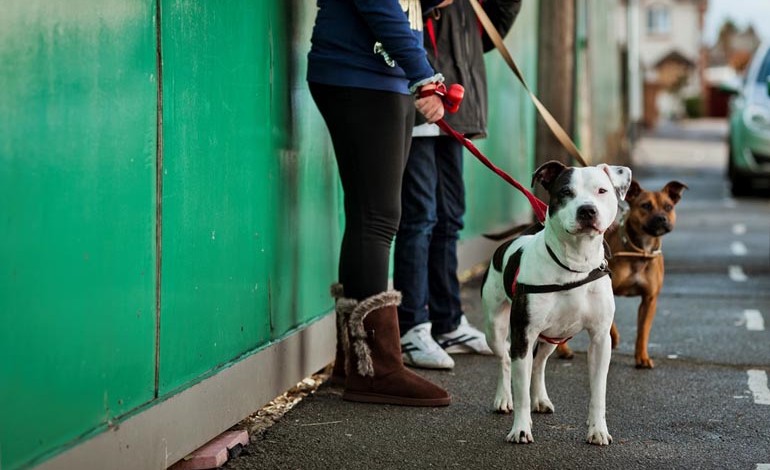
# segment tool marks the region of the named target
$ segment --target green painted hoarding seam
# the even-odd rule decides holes
[[[156,0],[156,26],[156,61],[157,79],[156,132],[157,136],[156,143],[156,244],[155,301],[155,339],[154,398],[158,399],[160,382],[160,339],[161,317],[161,293],[162,229],[162,207],[163,167],[163,86],[162,63],[161,30],[161,0]]]

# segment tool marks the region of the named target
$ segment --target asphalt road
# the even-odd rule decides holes
[[[452,392],[453,402],[449,408],[421,409],[346,403],[340,399],[341,389],[324,385],[261,435],[254,437],[242,456],[226,464],[230,469],[397,469],[452,468],[471,469],[520,468],[533,469],[610,468],[637,469],[770,469],[770,393],[766,389],[770,368],[770,198],[731,199],[724,177],[723,123],[706,122],[666,128],[641,140],[634,155],[634,174],[645,188],[658,189],[674,178],[690,186],[677,209],[678,221],[675,231],[665,237],[666,280],[651,335],[650,352],[657,366],[652,370],[635,370],[633,354],[638,298],[617,298],[616,318],[622,342],[614,352],[608,379],[607,420],[614,442],[605,448],[585,444],[587,407],[589,399],[586,357],[587,338],[584,332],[570,343],[577,355],[572,361],[549,359],[545,381],[557,412],[547,415],[533,415],[534,444],[516,445],[504,441],[513,417],[492,412],[496,378],[496,361],[493,357],[455,356],[457,365],[452,372],[420,371]],[[467,314],[473,323],[481,325],[477,280],[464,285],[463,294]]]

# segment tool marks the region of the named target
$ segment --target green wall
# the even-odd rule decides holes
[[[65,450],[246,357],[328,313],[332,306],[327,287],[336,279],[338,247],[343,224],[340,188],[330,141],[304,81],[307,51],[316,9],[314,1],[151,0],[5,0],[0,17],[0,429],[0,468],[24,468]],[[479,144],[496,163],[527,182],[533,160],[534,110],[495,51],[486,56],[490,74],[490,137]],[[464,239],[528,214],[524,198],[469,157],[466,166],[469,208]],[[535,82],[536,3],[527,2],[507,41],[531,83]]]
[[[628,164],[627,150],[624,150],[625,118],[623,114],[623,99],[622,84],[623,66],[620,47],[618,43],[618,20],[617,4],[605,4],[606,0],[577,0],[576,35],[576,87],[577,93],[575,106],[576,112],[576,140],[581,149],[591,160],[593,164],[601,162]]]
[[[156,90],[153,8],[152,2],[118,0],[58,2],[15,0],[4,2],[0,16],[0,266],[0,467],[10,469],[78,438],[153,399],[155,340],[155,209],[154,177]]]
[[[493,162],[526,186],[530,184],[534,161],[536,110],[522,86],[497,51],[493,50],[486,53],[485,60],[487,65],[489,92],[489,137],[476,143],[478,148]],[[528,220],[531,210],[529,204],[523,195],[480,163],[466,149],[464,173],[466,185],[466,224],[461,238],[468,239],[497,228],[505,227]],[[505,44],[531,89],[536,93],[537,77],[537,34],[538,2],[524,1],[520,12],[512,28],[505,38]]]
[[[271,43],[260,39],[267,35],[278,35],[269,2],[212,2],[161,0],[163,102],[162,213],[160,393],[164,394],[271,339],[270,310],[270,267],[275,254],[271,249],[275,237],[274,210],[276,186],[269,183],[278,177],[278,161],[275,156],[275,130],[279,117],[270,83]]]

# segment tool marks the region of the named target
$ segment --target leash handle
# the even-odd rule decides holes
[[[464,87],[459,84],[453,84],[448,87],[442,82],[435,84],[435,87],[431,89],[421,89],[419,92],[419,97],[422,98],[433,95],[439,96],[442,100],[445,110],[450,113],[454,113],[458,111],[461,103],[464,97]]]
[[[567,133],[532,91],[531,91],[519,69],[506,47],[501,36],[477,0],[469,0],[478,18],[489,37],[515,75],[521,83],[540,114],[553,134],[565,148],[571,156],[583,166],[588,166],[587,161]]]

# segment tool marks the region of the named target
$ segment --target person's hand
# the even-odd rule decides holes
[[[444,117],[444,107],[441,99],[438,95],[433,94],[416,100],[416,108],[425,118],[429,123],[433,123]],[[431,83],[420,88],[420,91],[431,91],[437,88],[435,84]]]

